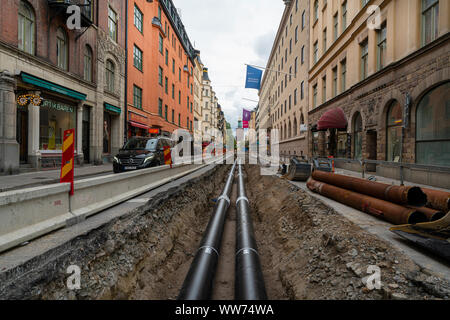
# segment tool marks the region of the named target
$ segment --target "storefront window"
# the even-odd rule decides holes
[[[432,90],[425,95],[418,104],[416,116],[416,162],[422,164],[449,166],[450,160],[450,82],[448,82]]]
[[[353,129],[354,135],[354,159],[362,159],[362,118],[360,113],[358,113],[354,121],[354,131]]]
[[[391,105],[388,113],[387,122],[387,161],[391,161],[398,162],[400,161],[402,130],[403,118],[402,109],[400,105],[396,100]]]
[[[104,112],[104,116],[103,135],[103,153],[108,155],[111,151],[111,116],[108,112]]]
[[[313,132],[313,155],[314,157],[318,157],[319,155],[319,132]]]
[[[40,108],[40,150],[53,151],[58,151],[62,150],[63,138],[64,131],[70,129],[76,129],[76,107],[62,102],[59,102],[48,99],[44,99]]]
[[[347,133],[345,132],[338,132],[337,139],[337,157],[340,158],[346,158],[347,156]]]

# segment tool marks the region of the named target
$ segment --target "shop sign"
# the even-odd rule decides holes
[[[47,99],[43,101],[42,106],[45,107],[51,108],[59,111],[68,112],[70,113],[74,112],[74,107],[63,103],[57,102],[50,100]]]
[[[25,94],[17,97],[17,104],[20,106],[24,106],[30,103],[35,106],[37,106],[41,105],[42,101],[42,99],[39,95],[31,94]]]
[[[159,134],[159,129],[157,128],[151,128],[148,130],[149,134]]]

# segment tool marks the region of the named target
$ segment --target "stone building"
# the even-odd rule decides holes
[[[277,129],[280,142],[279,148],[281,156],[306,155],[308,148],[306,127],[308,111],[308,75],[309,61],[308,57],[309,35],[309,1],[290,0],[284,1],[286,5],[271,52],[261,84],[258,117],[258,128],[270,130]]]
[[[78,1],[26,0],[0,1],[0,11],[7,12],[0,20],[0,172],[17,172],[20,165],[36,168],[60,168],[63,133],[68,129],[75,129],[75,138],[76,159],[78,163],[87,162],[99,163],[108,160],[123,145],[124,131],[124,114],[121,109],[124,105],[125,71],[125,4],[122,0],[98,1],[84,1],[85,5],[80,7],[80,25],[73,28],[67,19],[72,15],[67,13],[68,5],[81,3]]]
[[[450,84],[449,80],[450,52],[449,32],[450,28],[450,2],[445,0],[366,0],[362,1],[322,0],[310,0],[311,12],[310,44],[309,99],[310,108],[308,121],[310,128],[309,152],[314,156],[333,156],[337,158],[366,159],[386,161],[386,166],[376,166],[377,173],[398,176],[389,166],[389,162],[402,162],[420,164],[428,166],[447,166],[450,161]]]
[[[194,83],[193,81],[194,87],[194,134],[198,136],[202,136],[202,121],[203,117],[202,98],[202,92],[203,64],[200,58],[200,51],[197,50],[196,53],[194,69]]]

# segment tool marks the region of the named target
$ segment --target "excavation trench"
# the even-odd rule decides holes
[[[297,299],[379,299],[405,297],[417,299],[430,298],[448,298],[450,286],[437,278],[430,283],[430,277],[423,274],[411,260],[380,239],[358,227],[326,205],[284,180],[277,177],[260,175],[260,168],[256,166],[245,166],[246,186],[268,298],[276,300]],[[88,255],[77,254],[78,260],[65,262],[82,266],[81,290],[71,291],[66,288],[67,275],[61,272],[49,281],[40,283],[31,291],[36,293],[30,298],[62,299],[176,299],[213,211],[215,201],[222,191],[231,166],[217,166],[213,173],[190,183],[171,195],[148,204],[139,212],[93,232],[79,241],[77,249],[81,253],[95,239],[103,239],[95,252]],[[213,299],[234,299],[236,207],[237,188],[235,179],[230,199],[231,203],[224,231],[220,257],[214,284]],[[367,289],[362,281],[370,265],[380,267],[382,287],[372,290]]]

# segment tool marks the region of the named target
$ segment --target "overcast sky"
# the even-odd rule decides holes
[[[244,100],[242,98],[258,100],[257,89],[244,89],[245,83],[246,63],[265,67],[267,62],[282,14],[285,6],[282,0],[173,0],[176,7],[180,9],[182,20],[192,44],[197,49],[201,51],[201,60],[209,70],[209,75],[214,89],[225,114],[226,120],[231,123],[232,128],[237,127],[237,119],[242,116],[242,108],[252,110],[258,103]]]

